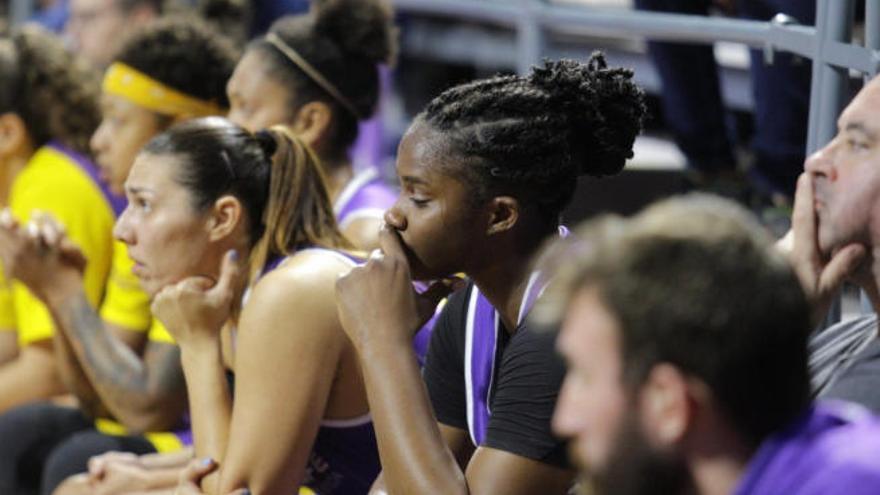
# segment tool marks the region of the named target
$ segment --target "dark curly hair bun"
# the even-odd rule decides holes
[[[397,48],[397,30],[393,23],[393,11],[389,0],[314,0],[310,11],[305,14],[283,17],[273,23],[269,30],[303,58],[343,96],[342,100],[323,87],[263,37],[250,44],[249,50],[260,50],[263,55],[264,71],[288,90],[289,98],[284,104],[290,116],[307,102],[320,101],[328,104],[333,114],[333,123],[327,137],[326,156],[321,158],[330,161],[344,161],[349,159],[348,151],[358,135],[358,121],[372,117],[378,104],[380,92],[380,65],[393,63]]]
[[[565,115],[569,123],[569,145],[572,159],[582,175],[601,176],[613,175],[621,171],[627,159],[633,156],[632,146],[641,126],[645,111],[642,91],[631,82],[633,74],[631,70],[622,68],[608,68],[604,56],[596,51],[586,64],[571,60],[545,61],[543,67],[535,67],[528,78],[530,83],[546,91],[550,96],[550,103],[555,110]]]
[[[548,215],[557,215],[572,197],[578,175],[599,177],[618,173],[632,154],[632,146],[641,126],[645,110],[643,91],[632,82],[632,71],[620,68],[608,68],[602,55],[597,53],[586,64],[570,60],[548,61],[527,76],[497,76],[460,85],[447,90],[428,104],[420,119],[444,134],[452,149],[461,159],[463,173],[468,175],[477,199],[498,192],[517,195],[522,201],[536,203]]]
[[[316,0],[313,5],[314,27],[315,31],[334,40],[347,56],[362,57],[374,63],[383,63],[390,64],[395,60],[397,49],[397,30],[393,24],[393,9],[387,0]]]
[[[227,80],[231,77],[238,55],[230,41],[203,21],[189,17],[179,18],[166,18],[152,23],[129,38],[117,54],[115,61],[121,62],[183,93],[225,107],[229,107],[225,89]]]

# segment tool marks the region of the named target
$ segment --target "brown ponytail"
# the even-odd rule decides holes
[[[272,159],[267,204],[262,219],[265,231],[255,247],[251,258],[253,271],[256,276],[269,258],[283,256],[306,246],[318,246],[342,249],[352,249],[352,243],[339,231],[326,183],[326,179],[316,155],[303,141],[284,126],[275,126],[266,131],[272,138],[276,146]]]

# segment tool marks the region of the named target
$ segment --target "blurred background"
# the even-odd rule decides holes
[[[731,38],[736,26],[747,24],[753,31],[815,26],[817,8],[834,10],[822,14],[846,18],[842,42],[864,43],[865,3],[843,0],[520,0],[394,0],[400,29],[401,51],[398,62],[386,71],[384,94],[371,142],[355,148],[356,163],[381,163],[381,172],[393,182],[393,162],[397,143],[414,115],[432,98],[451,85],[494,74],[522,72],[545,57],[586,60],[595,49],[604,51],[610,64],[633,68],[636,81],[649,93],[650,118],[624,174],[610,179],[584,182],[564,221],[574,222],[600,211],[632,212],[660,196],[697,188],[732,197],[748,205],[776,232],[786,231],[792,190],[807,148],[812,68],[809,59],[780,51],[727,41],[704,43],[691,36],[695,44],[647,43],[636,19],[647,12],[690,16],[684,22],[697,26],[701,20],[729,21],[732,31],[719,31],[719,38]],[[241,43],[263,33],[277,17],[309,9],[308,0],[171,0],[161,3],[161,12],[197,11]],[[98,24],[122,5],[139,0],[4,0],[0,7],[5,25],[36,21],[66,36],[73,50],[79,50],[72,25]],[[860,73],[847,71],[846,95],[858,89],[862,79]],[[71,10],[71,1],[81,6]]]

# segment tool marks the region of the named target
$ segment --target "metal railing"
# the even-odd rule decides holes
[[[518,54],[517,70],[524,74],[547,53],[548,35],[563,30],[576,29],[586,34],[614,38],[631,38],[667,41],[710,43],[722,41],[740,43],[763,50],[768,63],[772,63],[774,52],[785,51],[813,60],[808,130],[806,153],[812,153],[834,137],[836,130],[836,118],[846,103],[850,70],[861,72],[867,78],[880,73],[880,0],[865,0],[865,47],[851,43],[855,0],[816,0],[816,26],[799,26],[793,18],[780,14],[767,22],[596,7],[550,4],[543,0],[393,0],[398,11],[416,14],[455,17],[470,21],[481,21],[514,29]],[[833,306],[825,324],[829,325],[840,319],[841,309],[839,298]],[[863,294],[862,307],[866,305]]]
[[[816,26],[804,26],[793,23],[791,17],[779,16],[768,22],[639,11],[625,9],[551,3],[540,0],[394,0],[395,8],[404,13],[452,17],[504,26],[515,31],[518,55],[517,70],[524,73],[546,53],[548,33],[577,29],[586,33],[608,37],[703,43],[722,41],[741,43],[750,47],[763,49],[769,62],[777,51],[790,52],[813,60],[813,68],[807,152],[812,152],[834,136],[836,118],[845,103],[847,80],[851,69],[873,77],[880,69],[880,0],[866,0],[865,47],[850,42],[854,15],[855,0],[817,0]]]
[[[790,52],[814,60],[807,145],[807,152],[812,152],[833,137],[836,118],[845,103],[847,82],[851,69],[872,77],[880,71],[880,0],[865,0],[865,47],[850,43],[855,0],[816,0],[816,27],[791,24],[789,18],[781,16],[767,22],[638,11],[590,6],[549,3],[545,0],[392,0],[399,12],[453,17],[470,21],[481,21],[508,27],[515,31],[518,71],[525,73],[546,54],[547,34],[565,29],[574,29],[607,37],[707,43],[726,41],[763,49],[769,62],[777,51]],[[10,0],[9,19],[14,24],[25,21],[33,10],[34,0]]]

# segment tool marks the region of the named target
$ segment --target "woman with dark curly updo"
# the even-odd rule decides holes
[[[267,35],[250,44],[229,82],[230,120],[252,130],[279,124],[288,125],[316,151],[327,176],[335,213],[343,231],[361,250],[377,247],[377,234],[382,223],[382,212],[393,204],[396,193],[383,182],[372,162],[356,174],[350,152],[359,134],[359,125],[373,115],[379,100],[380,88],[380,65],[392,63],[397,47],[392,8],[388,0],[315,0],[308,14],[285,17],[273,24]]]
[[[445,493],[566,494],[574,475],[566,459],[564,444],[551,434],[550,420],[565,368],[555,354],[552,335],[531,329],[526,315],[547,281],[530,269],[532,256],[549,236],[565,234],[559,223],[560,212],[571,199],[578,176],[601,177],[619,172],[629,156],[644,114],[643,93],[632,83],[630,71],[608,67],[599,53],[586,64],[569,61],[548,62],[525,77],[503,76],[454,87],[433,100],[414,122],[399,146],[397,167],[402,189],[396,204],[384,215],[387,226],[380,234],[381,249],[336,284],[341,322],[359,354],[384,471],[380,484],[390,493]],[[443,278],[463,271],[472,282],[451,296],[435,326],[422,377],[408,341],[413,332],[431,313],[432,303],[462,283]],[[413,291],[413,280],[438,280],[424,294]]]
[[[91,112],[53,105],[37,92],[41,85],[61,85],[68,70],[59,61],[19,86],[25,95],[14,102],[34,102],[52,109],[34,128],[33,136],[42,140],[48,125],[55,135],[92,115],[91,126],[75,135],[77,145],[84,149],[93,130],[90,144],[99,167],[88,175],[94,181],[101,177],[101,217],[78,205],[43,209],[66,226],[67,240],[78,247],[90,262],[84,274],[75,262],[53,265],[46,262],[44,250],[19,248],[15,257],[7,256],[3,267],[20,281],[49,308],[38,330],[23,335],[24,342],[54,337],[54,364],[59,380],[77,397],[78,408],[66,408],[45,401],[22,406],[0,417],[0,432],[4,432],[0,456],[10,461],[0,462],[0,493],[18,493],[16,487],[35,485],[48,494],[68,476],[85,471],[90,457],[109,451],[144,453],[179,451],[192,441],[185,415],[187,403],[179,349],[163,326],[152,318],[149,298],[132,271],[134,264],[123,242],[112,242],[112,224],[127,204],[120,194],[137,152],[149,139],[175,122],[207,115],[223,115],[226,111],[225,85],[234,67],[236,53],[221,36],[191,19],[157,21],[130,37],[105,73],[100,103],[104,114],[99,126],[94,89]],[[79,213],[95,222],[102,219],[101,229],[64,221],[68,216]],[[103,253],[96,253],[90,241],[83,239],[79,229],[101,234]],[[8,239],[19,227],[7,221],[2,230]],[[24,75],[36,64],[19,58]],[[59,94],[76,95],[72,90],[62,87],[53,90]],[[72,183],[60,183],[63,198]],[[24,461],[29,465],[27,471],[13,468]],[[19,383],[33,383],[33,375]],[[42,216],[36,225],[50,222]]]

